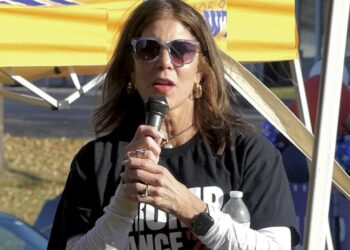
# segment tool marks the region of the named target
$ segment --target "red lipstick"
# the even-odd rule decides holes
[[[171,80],[164,78],[156,78],[152,83],[153,86],[155,90],[159,93],[164,94],[168,92],[174,87],[177,86]]]

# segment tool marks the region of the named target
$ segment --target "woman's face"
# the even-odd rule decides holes
[[[134,72],[132,72],[132,81],[145,103],[150,95],[161,94],[167,98],[170,110],[178,109],[183,112],[186,109],[193,109],[193,100],[192,96],[193,86],[195,82],[200,82],[202,74],[198,72],[198,67],[199,53],[192,53],[191,58],[193,57],[193,61],[179,66],[178,60],[173,55],[173,61],[167,49],[161,48],[157,59],[148,62],[142,61],[134,57]],[[163,18],[156,21],[145,28],[141,34],[141,38],[149,38],[157,40],[164,44],[168,44],[173,41],[179,39],[196,41],[195,37],[189,31],[182,23],[173,18]],[[199,51],[199,48],[195,48]]]

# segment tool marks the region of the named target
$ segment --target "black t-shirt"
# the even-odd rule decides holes
[[[185,144],[172,149],[162,149],[159,165],[165,166],[175,177],[179,181],[188,187],[192,193],[198,196],[205,202],[221,208],[226,201],[230,190],[241,190],[244,194],[243,199],[251,215],[251,229],[257,229],[276,226],[285,226],[291,228],[293,245],[299,241],[297,230],[296,217],[287,179],[280,154],[269,141],[259,134],[243,130],[232,129],[231,144],[227,146],[223,154],[219,156],[214,153],[208,143],[202,139],[198,134]],[[95,222],[103,213],[103,208],[109,203],[110,197],[114,194],[120,179],[119,175],[122,170],[122,162],[124,158],[123,150],[128,141],[122,140],[123,136],[113,133],[90,142],[81,149],[74,159],[60,203],[57,210],[49,244],[49,249],[63,249],[69,237],[86,232],[94,226]],[[140,209],[140,220],[135,222],[129,236],[129,249],[136,249],[138,238],[138,226],[139,234],[140,249],[206,249],[199,248],[201,243],[173,216],[165,213],[149,205],[141,204]]]

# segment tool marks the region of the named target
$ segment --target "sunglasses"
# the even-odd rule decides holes
[[[158,59],[162,48],[166,49],[170,56],[172,63],[176,66],[180,67],[186,64],[190,64],[194,59],[196,54],[200,47],[200,42],[193,40],[185,40],[181,39],[172,41],[168,43],[163,43],[154,38],[150,37],[144,37],[137,39],[132,39],[131,44],[133,48],[134,54],[137,60],[144,62],[153,62]]]

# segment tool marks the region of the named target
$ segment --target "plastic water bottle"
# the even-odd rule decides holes
[[[229,214],[232,218],[234,220],[239,223],[243,224],[248,227],[250,227],[250,215],[248,210],[243,200],[242,201],[243,193],[244,192],[238,191],[230,191],[230,198],[227,202],[223,207],[222,211],[225,213]]]

